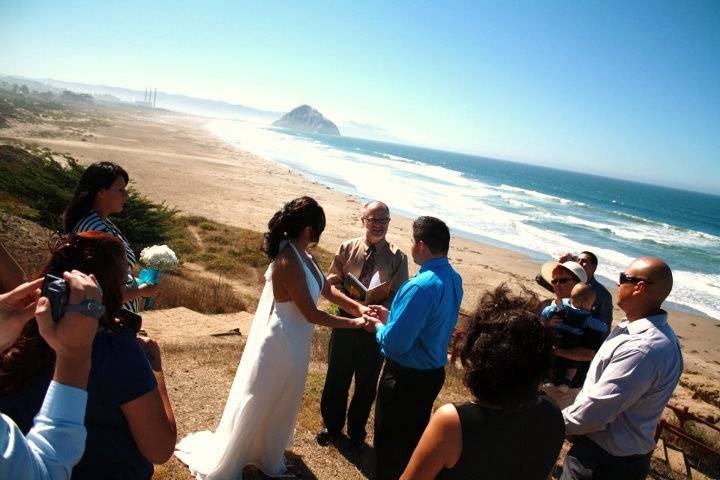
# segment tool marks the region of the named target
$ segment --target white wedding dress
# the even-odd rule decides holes
[[[292,301],[274,302],[272,280],[273,262],[265,274],[266,281],[240,362],[217,430],[197,432],[188,435],[177,444],[175,454],[199,480],[241,480],[243,468],[247,465],[254,465],[268,476],[280,476],[286,469],[283,453],[291,443],[307,376],[311,339],[315,325],[308,322]],[[315,276],[293,244],[287,242],[296,254],[305,274],[305,280],[312,298],[316,302],[321,291],[324,277],[312,261]]]

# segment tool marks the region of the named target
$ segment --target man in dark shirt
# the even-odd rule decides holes
[[[321,398],[321,411],[324,427],[317,436],[318,443],[325,446],[340,435],[347,417],[347,432],[354,450],[363,448],[366,435],[366,425],[372,405],[375,399],[377,382],[383,360],[373,334],[361,329],[333,329],[329,344],[327,375]],[[374,201],[365,205],[361,219],[365,230],[364,235],[345,242],[341,245],[330,268],[328,279],[336,293],[352,296],[344,285],[348,275],[352,275],[368,288],[374,276],[379,283],[390,282],[390,292],[383,304],[388,306],[402,283],[408,279],[408,264],[406,255],[394,245],[387,242],[386,236],[390,220],[389,209],[385,203]],[[349,387],[354,376],[355,388],[348,408]]]

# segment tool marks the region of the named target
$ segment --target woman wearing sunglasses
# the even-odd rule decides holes
[[[554,261],[550,261],[542,265],[541,270],[541,275],[544,280],[550,284],[553,288],[554,297],[551,304],[556,305],[562,305],[562,298],[569,298],[573,287],[578,283],[583,283],[587,282],[587,274],[581,265],[577,262],[571,261],[560,263]]]
[[[586,328],[580,340],[580,346],[569,348],[556,347],[553,352],[556,358],[556,366],[570,363],[578,370],[568,385],[555,385],[551,383],[544,384],[542,388],[545,392],[549,396],[562,408],[572,404],[579,391],[586,376],[589,364],[602,343],[602,334]],[[574,287],[578,284],[587,282],[587,275],[580,263],[569,261],[562,263],[551,261],[541,265],[541,277],[553,287],[554,298],[544,303],[543,307],[550,305],[563,305],[563,299],[568,299]]]

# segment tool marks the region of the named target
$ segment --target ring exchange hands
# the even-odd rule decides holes
[[[50,301],[45,297],[40,297],[37,302],[35,314],[40,334],[56,353],[55,373],[53,378],[56,382],[82,389],[86,389],[90,368],[92,347],[98,326],[98,319],[85,315],[80,312],[66,312],[58,322],[52,321]],[[66,272],[62,275],[69,287],[68,305],[76,305],[86,300],[102,301],[102,292],[93,275],[87,275],[76,270]]]
[[[369,311],[363,314],[363,318],[365,322],[364,329],[371,333],[375,333],[378,325],[384,325],[387,321],[388,316],[389,312],[385,307],[378,305],[369,305]]]

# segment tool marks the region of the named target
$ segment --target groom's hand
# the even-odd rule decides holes
[[[363,316],[365,323],[364,329],[369,332],[371,333],[375,333],[377,329],[377,326],[382,325],[382,324],[379,319],[376,318],[367,314]]]
[[[382,324],[386,324],[389,314],[389,310],[384,307],[380,305],[370,305],[371,312],[369,315],[379,320]]]

